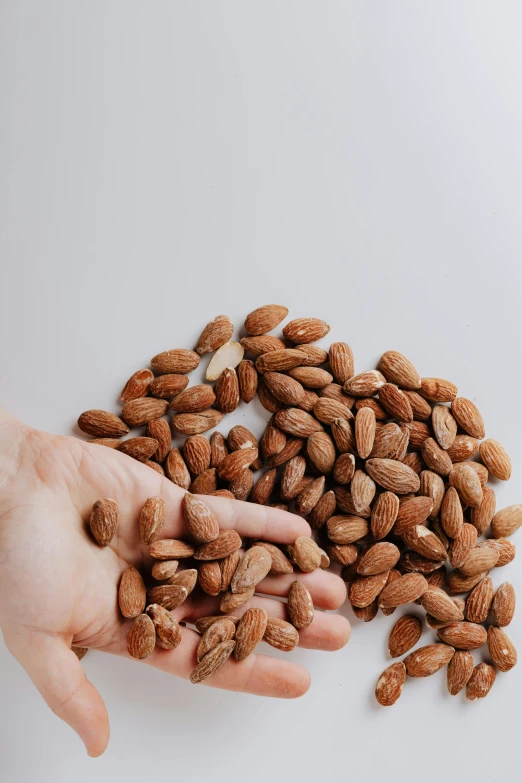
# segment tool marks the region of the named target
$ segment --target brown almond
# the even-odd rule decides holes
[[[288,375],[303,386],[309,389],[319,389],[333,382],[333,376],[325,370],[318,367],[308,366],[299,366],[289,370]]]
[[[507,507],[497,512],[493,518],[491,525],[492,534],[494,538],[504,538],[513,535],[519,528],[522,524],[522,504],[515,504]]]
[[[236,478],[232,480],[229,486],[230,491],[232,492],[236,500],[246,501],[254,485],[254,476],[252,471],[248,468],[242,470]]]
[[[275,420],[272,416],[272,418],[266,427],[260,443],[260,448],[263,458],[267,458],[280,453],[285,446],[287,439],[285,434],[279,429],[275,423]]]
[[[149,421],[147,425],[147,436],[154,439],[156,441],[157,445],[154,455],[155,460],[162,463],[166,459],[171,447],[171,430],[166,420],[160,418]]]
[[[402,459],[402,463],[406,465],[419,475],[423,470],[425,468],[425,464],[418,452],[410,452]]]
[[[457,491],[454,487],[450,486],[446,491],[443,499],[440,511],[440,519],[443,530],[450,538],[457,538],[462,528],[463,522],[463,514],[462,505]]]
[[[398,606],[413,602],[422,596],[428,588],[428,583],[423,575],[417,573],[409,573],[404,575],[387,585],[381,593],[378,602],[380,608],[385,609],[394,608]]]
[[[327,474],[331,472],[335,463],[336,453],[334,444],[330,436],[325,432],[319,432],[311,434],[307,441],[307,454],[310,459],[322,474]]]
[[[304,536],[297,538],[293,546],[293,560],[302,572],[309,573],[321,567],[321,551],[313,539],[309,537]]]
[[[471,577],[462,575],[459,570],[454,570],[447,578],[447,587],[450,594],[455,594],[469,592],[479,581],[487,576],[488,572],[486,571]]]
[[[460,463],[453,467],[449,475],[449,481],[451,486],[455,487],[464,505],[475,507],[479,506],[482,500],[483,494],[481,483],[477,474],[470,466],[465,463]]]
[[[343,418],[337,417],[331,421],[331,432],[337,448],[340,454],[356,451],[355,437],[350,422]]]
[[[236,550],[226,557],[220,560],[221,580],[220,587],[220,591],[223,592],[229,591],[232,579],[241,559],[242,554],[240,550]],[[246,593],[249,593],[247,589]]]
[[[314,606],[309,592],[303,583],[295,580],[290,586],[288,594],[288,601],[287,605],[290,621],[295,628],[299,630],[308,626],[312,623],[314,615]]]
[[[181,643],[181,630],[179,625],[169,612],[161,606],[157,604],[153,604],[147,607],[147,613],[153,622],[156,634],[156,644],[163,649],[174,649]]]
[[[449,449],[454,442],[457,432],[457,423],[451,413],[450,409],[443,405],[435,405],[432,411],[432,416],[431,420],[436,441],[443,450]]]
[[[468,650],[477,649],[485,644],[487,640],[487,634],[485,628],[481,625],[464,621],[456,622],[439,629],[437,633],[442,642],[449,644],[457,649]]]
[[[372,409],[375,415],[377,421],[382,422],[386,421],[389,417],[388,413],[379,403],[375,398],[371,397],[369,398],[362,398],[358,399],[355,403],[355,409],[358,411],[363,408],[367,407]]]
[[[303,363],[304,366],[309,367],[317,367],[325,363],[328,359],[328,353],[321,347],[311,344],[300,344],[298,350],[306,355],[306,359]]]
[[[452,444],[448,449],[448,454],[454,464],[468,460],[478,451],[479,445],[479,441],[471,436],[464,434],[457,434]]]
[[[257,359],[255,365],[257,372],[263,374],[270,372],[285,372],[304,363],[306,359],[306,354],[296,349],[288,349],[284,349],[261,354]]]
[[[164,526],[166,519],[166,506],[164,500],[160,497],[151,497],[146,500],[141,512],[139,520],[140,534],[144,544],[150,545],[153,541],[161,532]]]
[[[240,397],[242,401],[248,404],[253,400],[256,395],[258,384],[258,374],[253,362],[250,360],[242,360],[237,368],[237,373]]]
[[[195,435],[187,438],[183,447],[183,455],[189,471],[194,475],[200,475],[210,468],[211,458],[211,447],[207,438],[203,435]]]
[[[157,450],[158,443],[155,439],[148,437],[136,437],[125,440],[118,446],[118,450],[130,457],[143,462],[149,460]]]
[[[133,374],[126,383],[121,393],[121,399],[124,403],[134,399],[147,396],[151,384],[154,379],[154,376],[150,369],[140,369]]]
[[[351,482],[351,493],[352,499],[356,512],[359,513],[370,507],[376,492],[376,486],[373,480],[362,470],[357,470]]]
[[[377,682],[375,690],[376,701],[383,706],[391,706],[397,701],[401,694],[406,680],[406,669],[404,663],[398,662],[388,667],[380,676]]]
[[[453,466],[447,452],[440,448],[440,447],[434,439],[430,437],[425,440],[421,449],[422,456],[429,469],[442,476],[449,476]]]
[[[414,366],[407,358],[397,351],[387,351],[381,357],[379,364],[379,368],[389,383],[392,383],[404,389],[415,390],[421,387],[421,382],[420,376]]]
[[[299,642],[299,634],[296,628],[288,622],[278,618],[272,618],[268,617],[267,623],[263,639],[267,643],[277,649],[288,652],[294,649]]]
[[[322,476],[309,482],[305,488],[300,492],[295,501],[295,506],[297,513],[305,515],[310,513],[321,497],[323,493],[325,484],[325,477]]]
[[[212,541],[198,548],[194,554],[195,560],[213,560],[225,558],[230,555],[241,547],[241,538],[235,529],[222,530],[217,537]]]
[[[327,547],[328,554],[332,562],[336,563],[343,566],[349,566],[355,563],[358,557],[356,545],[350,544],[340,545],[338,544],[328,544]]]
[[[497,478],[503,480],[510,480],[512,468],[510,457],[502,445],[496,440],[489,438],[481,443],[479,450],[481,458],[489,472]]]
[[[283,403],[282,403],[274,397],[268,389],[264,381],[264,377],[258,377],[258,389],[257,391],[258,399],[262,406],[270,413],[274,414],[283,408]]]
[[[268,389],[275,398],[287,405],[297,405],[301,400],[304,395],[304,389],[301,383],[288,375],[276,372],[267,372],[264,377],[264,381]]]
[[[182,349],[173,349],[161,353],[153,357],[151,361],[151,365],[153,369],[160,373],[184,374],[190,372],[198,367],[200,360],[198,354],[193,351]]]
[[[404,661],[406,668],[407,674],[412,677],[425,677],[434,674],[450,662],[453,657],[455,651],[452,647],[445,644],[432,644],[420,648],[409,654]]]
[[[172,374],[166,374],[155,378],[150,385],[149,391],[152,396],[166,400],[170,400],[185,389],[188,385],[189,379],[186,375]]]
[[[483,545],[494,549],[499,553],[499,558],[495,565],[496,568],[502,567],[513,561],[516,555],[516,547],[514,543],[508,539],[488,539],[482,543]]]
[[[119,438],[129,432],[129,428],[124,421],[114,414],[98,409],[92,409],[82,413],[78,419],[78,426],[80,430],[96,438]]]
[[[398,448],[402,438],[402,432],[398,425],[394,423],[388,423],[383,426],[375,435],[371,453],[369,456],[382,459],[391,458]]]
[[[220,611],[227,613],[234,611],[241,606],[248,602],[253,596],[256,588],[252,588],[242,593],[233,593],[230,591],[226,592],[221,600],[220,607]]]
[[[276,575],[293,573],[293,568],[292,564],[281,550],[272,543],[259,541],[256,543],[256,547],[262,547],[267,550],[271,557],[271,566],[268,573],[271,575]]]
[[[117,527],[119,519],[119,510],[116,501],[106,498],[95,502],[92,509],[89,524],[91,532],[98,544],[102,546],[108,546],[113,537]]]
[[[122,409],[122,417],[127,424],[132,427],[145,425],[153,419],[161,418],[166,412],[168,405],[168,401],[155,398],[144,397],[127,402]]]
[[[223,418],[224,414],[219,411],[212,409],[208,409],[197,413],[180,413],[174,416],[172,420],[172,426],[176,431],[186,435],[194,435],[203,433],[219,425]]]
[[[264,473],[255,484],[250,494],[249,502],[264,505],[267,503],[273,490],[277,476],[276,468]]]
[[[216,491],[217,483],[217,472],[215,468],[210,468],[197,476],[192,482],[189,487],[191,494],[212,494]]]
[[[306,462],[304,458],[298,455],[289,460],[284,467],[281,479],[281,498],[286,501],[294,499],[299,493],[299,488],[301,480],[303,479],[306,467]]]
[[[167,457],[165,463],[165,471],[168,478],[174,483],[187,491],[191,483],[190,473],[178,448],[172,448]]]
[[[358,454],[362,459],[366,459],[372,451],[374,443],[376,431],[376,420],[374,411],[370,408],[366,407],[359,410],[356,415],[355,420],[355,436]]]
[[[143,659],[149,656],[154,650],[156,642],[156,632],[153,622],[147,614],[140,614],[135,618],[127,637],[127,649],[130,656],[136,659]]]
[[[321,497],[308,516],[308,521],[313,529],[321,529],[332,516],[334,515],[336,507],[336,501],[334,492],[330,490]]]
[[[474,662],[472,654],[466,651],[456,651],[448,665],[447,674],[447,687],[450,695],[457,695],[467,684],[473,672],[474,666]]]
[[[147,604],[158,604],[169,611],[172,611],[182,604],[186,600],[188,593],[186,586],[170,585],[161,585],[150,589],[147,593]]]
[[[498,626],[503,627],[509,625],[513,617],[515,609],[516,601],[515,591],[512,584],[508,582],[504,582],[498,588],[494,596],[491,607],[491,615],[493,623]]]
[[[402,390],[393,384],[387,383],[379,388],[379,401],[388,412],[400,422],[413,422],[413,414],[409,400]]]
[[[122,441],[118,438],[92,438],[87,441],[88,443],[93,444],[104,446],[110,448],[116,449],[120,445]]]
[[[428,421],[431,416],[431,406],[417,391],[403,390],[410,403],[414,419],[418,421]]]
[[[350,491],[344,487],[340,486],[334,486],[333,490],[336,499],[336,503],[339,511],[345,514],[366,519],[370,518],[371,514],[371,511],[369,507],[361,511],[356,510]]]
[[[196,347],[196,351],[200,356],[214,351],[230,340],[234,330],[234,326],[230,318],[226,314],[217,316],[205,326],[200,336]]]
[[[250,448],[246,447],[230,453],[221,461],[217,469],[220,478],[231,481],[238,478],[244,470],[254,463],[258,456],[258,449],[254,447]]]
[[[412,528],[425,522],[432,510],[433,504],[431,498],[423,496],[416,496],[400,504],[394,528],[394,534],[400,536]]]
[[[302,438],[307,438],[315,432],[323,431],[322,425],[308,413],[297,408],[288,408],[277,413],[275,420],[278,427],[283,431],[291,435]]]
[[[303,448],[305,441],[300,438],[288,438],[286,443],[282,450],[276,454],[270,457],[267,461],[267,467],[270,468],[278,467],[299,454]]]
[[[372,621],[377,616],[378,610],[377,600],[373,600],[368,606],[364,607],[358,607],[352,606],[353,613],[357,618],[363,622],[368,622]]]
[[[369,530],[369,526],[365,519],[353,516],[345,515],[337,515],[331,517],[326,524],[328,537],[333,543],[340,544],[349,544],[359,540],[368,534]]]
[[[266,611],[260,608],[251,608],[246,610],[236,628],[235,635],[236,645],[234,651],[234,655],[237,661],[245,660],[254,650],[257,645],[262,639],[266,629],[268,618]]]
[[[488,617],[493,599],[494,590],[492,581],[488,576],[479,582],[472,590],[466,601],[465,610],[466,618],[469,622],[476,623],[484,623]]]
[[[165,561],[158,561],[153,564],[152,569],[152,575],[155,580],[160,581],[168,580],[176,573],[179,563],[177,560],[167,560]]]
[[[184,495],[182,503],[184,516],[189,533],[196,542],[205,544],[215,540],[219,534],[219,525],[214,513],[203,501],[188,492]]]
[[[340,384],[332,383],[317,391],[320,398],[325,398],[334,400],[340,403],[345,407],[351,410],[355,402],[355,398],[344,393],[343,388]]]
[[[186,569],[178,572],[168,580],[168,585],[175,585],[179,587],[185,587],[188,595],[193,591],[197,583],[198,571],[194,569]]]
[[[133,566],[129,566],[123,573],[120,580],[118,595],[119,607],[122,614],[125,618],[132,618],[136,617],[142,613],[145,607],[146,599],[146,589],[141,575]]]
[[[236,624],[231,620],[226,617],[222,617],[214,622],[203,634],[197,648],[196,655],[198,663],[210,652],[223,642],[231,641],[234,637],[236,629]]]
[[[270,304],[258,308],[247,315],[244,324],[246,331],[251,335],[262,335],[272,330],[286,318],[288,314],[288,309],[284,306],[280,305]]]
[[[420,394],[429,401],[442,403],[447,402],[452,402],[458,393],[457,387],[452,383],[446,380],[439,378],[422,378],[421,383]]]
[[[457,622],[463,619],[463,614],[448,594],[440,588],[429,586],[421,598],[421,604],[427,613],[439,620],[449,623]]]
[[[153,542],[149,547],[149,552],[150,556],[158,560],[177,560],[194,556],[194,548],[183,541],[174,539],[163,539]]]
[[[326,397],[320,397],[314,407],[313,412],[317,420],[325,424],[330,425],[337,419],[344,419],[349,422],[354,417],[349,408],[344,404],[335,399],[333,399]]]
[[[370,370],[358,374],[352,377],[345,382],[343,386],[343,390],[346,394],[357,397],[371,397],[387,382],[384,376],[379,370]]]
[[[219,644],[202,659],[191,673],[190,679],[193,684],[197,684],[208,678],[216,671],[227,661],[234,649],[236,642],[232,640],[226,641]]]
[[[466,687],[466,698],[471,701],[481,698],[485,698],[493,686],[496,676],[495,669],[487,663],[479,663],[474,669]]]
[[[404,615],[394,625],[390,633],[388,643],[388,650],[391,657],[396,658],[403,655],[416,645],[422,634],[422,623],[418,618],[412,615]]]
[[[387,542],[380,542],[370,546],[361,557],[356,571],[361,575],[367,576],[379,574],[392,569],[398,561],[400,556],[400,551],[393,543]]]
[[[197,413],[203,411],[213,405],[216,399],[214,389],[208,384],[200,384],[188,388],[175,396],[172,400],[169,407],[173,410],[179,413]]]
[[[451,565],[455,568],[459,568],[466,560],[476,544],[477,538],[477,532],[475,528],[468,523],[463,523],[450,545],[449,552],[449,557]]]
[[[483,419],[476,405],[470,400],[463,397],[457,397],[452,402],[451,406],[452,414],[461,428],[469,435],[480,440],[485,437],[485,431]]]
[[[269,572],[271,567],[271,556],[266,548],[258,546],[252,546],[242,557],[236,569],[230,584],[230,590],[234,593],[242,593],[257,585]]]
[[[352,605],[359,608],[364,608],[374,601],[382,592],[387,582],[389,572],[384,572],[375,575],[367,576],[360,576],[351,583],[349,590],[349,599]]]
[[[342,385],[354,375],[354,362],[353,351],[347,343],[343,342],[336,342],[331,345],[328,354],[328,358],[332,372],[336,382]]]
[[[467,461],[464,463],[474,469],[477,474],[479,478],[481,485],[484,486],[488,480],[489,476],[489,473],[486,467],[481,463],[473,461]]]
[[[373,458],[366,461],[365,468],[367,472],[373,480],[385,489],[393,492],[397,494],[404,494],[418,491],[420,484],[419,476],[410,468],[402,463],[395,460],[385,459],[377,459]]]
[[[212,616],[205,616],[198,619],[195,623],[197,631],[202,634],[215,622],[220,619],[224,619],[223,615],[214,615]],[[239,623],[239,618],[233,615],[227,615],[225,619],[226,619],[234,623],[235,627]]]
[[[286,338],[295,344],[312,343],[322,338],[330,331],[330,327],[326,322],[316,318],[299,318],[291,321],[284,327],[283,334]]]
[[[472,549],[463,563],[459,566],[459,570],[466,576],[473,576],[494,567],[499,559],[499,552],[490,547],[479,544]]]
[[[496,496],[494,490],[485,486],[482,489],[482,499],[479,505],[471,509],[470,519],[471,523],[477,530],[478,535],[483,535],[491,523],[496,511]]]
[[[373,506],[371,517],[371,528],[374,539],[379,540],[384,538],[394,526],[399,510],[399,499],[394,493],[387,491],[380,494]]]
[[[268,334],[262,334],[264,335],[244,337],[241,340],[241,344],[245,350],[251,353],[256,357],[272,351],[285,349],[285,345],[283,341],[276,337]]]
[[[353,454],[349,453],[342,453],[336,459],[333,470],[333,478],[336,484],[348,484],[353,477],[355,470],[355,458]]]
[[[238,377],[235,369],[226,367],[220,375],[216,382],[215,389],[215,404],[217,409],[223,413],[230,413],[234,411],[239,404],[240,398]]]
[[[421,555],[432,560],[445,560],[448,556],[445,548],[439,538],[430,530],[424,525],[418,525],[406,531],[402,536],[404,542],[412,549]]]
[[[425,470],[420,473],[420,483],[419,494],[431,498],[433,503],[433,508],[431,514],[429,515],[429,519],[435,519],[439,513],[445,492],[445,488],[443,480],[436,472]]]
[[[219,594],[221,587],[221,569],[218,561],[202,561],[198,567],[198,582],[202,590],[207,594],[212,596],[216,596]]]

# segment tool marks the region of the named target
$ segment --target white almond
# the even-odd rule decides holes
[[[228,342],[219,348],[214,354],[207,368],[206,377],[208,381],[213,381],[217,380],[226,368],[235,369],[242,360],[244,355],[244,348],[239,342]]]

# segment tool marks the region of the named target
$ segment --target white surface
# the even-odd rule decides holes
[[[489,433],[504,442],[514,461],[514,481],[497,489],[499,506],[521,501],[520,350],[522,119],[520,92],[522,8],[518,2],[324,1],[213,2],[4,0],[0,5],[0,218],[2,358],[0,368],[0,399],[14,413],[38,427],[68,433],[78,413],[88,407],[111,407],[126,377],[161,349],[192,345],[206,319],[224,311],[240,323],[249,309],[271,301],[287,303],[293,316],[316,315],[332,323],[331,339],[347,339],[354,347],[358,369],[366,369],[387,348],[398,348],[414,360],[422,374],[447,376],[481,405]],[[78,739],[49,712],[18,665],[0,648],[0,779],[5,783],[174,779],[249,781],[332,778],[370,781],[383,771],[389,781],[516,780],[519,773],[521,667],[499,678],[486,702],[470,704],[446,694],[443,674],[410,683],[392,710],[378,709],[372,695],[375,680],[386,664],[386,635],[396,616],[355,625],[351,645],[334,655],[300,650],[293,656],[312,670],[313,688],[300,702],[278,702],[197,688],[145,667],[93,653],[85,661],[86,670],[107,701],[112,723],[112,742],[101,760],[88,760]],[[522,587],[518,563],[494,576]],[[509,633],[522,648],[521,610]],[[262,425],[242,408],[236,417],[260,431]]]

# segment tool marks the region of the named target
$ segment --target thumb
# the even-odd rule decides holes
[[[87,678],[81,663],[62,637],[34,631],[27,634],[5,634],[6,645],[25,670],[53,712],[73,729],[83,741],[89,756],[96,757],[101,755],[108,745],[110,732],[108,714],[104,703],[98,691]]]

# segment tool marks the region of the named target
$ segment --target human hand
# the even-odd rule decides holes
[[[139,535],[139,513],[147,497],[162,496],[167,506],[167,521],[161,537],[180,538],[185,534],[181,503],[185,491],[149,468],[115,450],[68,437],[56,436],[34,430],[16,421],[0,410],[0,624],[6,645],[30,677],[52,710],[78,733],[91,756],[102,755],[109,741],[109,723],[106,708],[96,688],[91,684],[70,645],[83,646],[128,657],[126,638],[132,621],[124,619],[118,611],[117,587],[122,573],[128,565],[149,569],[152,561]],[[266,696],[293,698],[306,693],[310,680],[308,672],[297,664],[260,654],[253,654],[240,663],[230,658],[205,684],[216,687]],[[204,500],[215,512],[222,529],[234,527],[241,536],[291,544],[298,536],[310,534],[308,523],[299,517],[280,510],[207,495]],[[284,617],[284,604],[274,598],[285,597],[294,578],[304,581],[317,608],[336,609],[343,603],[346,593],[344,583],[330,572],[319,571],[265,578],[256,589],[265,596],[257,596],[235,613],[240,615],[250,606],[264,606],[269,616]],[[312,624],[300,631],[300,647],[335,651],[348,641],[350,626],[342,616],[316,612]],[[196,632],[184,627],[181,644],[174,650],[157,649],[143,662],[187,679],[195,664],[195,653],[200,637]],[[121,516],[116,534],[108,547],[101,548],[93,542],[86,525],[94,501],[109,496],[117,501]],[[179,621],[193,623],[198,617],[219,612],[219,598],[191,595],[172,615]]]

